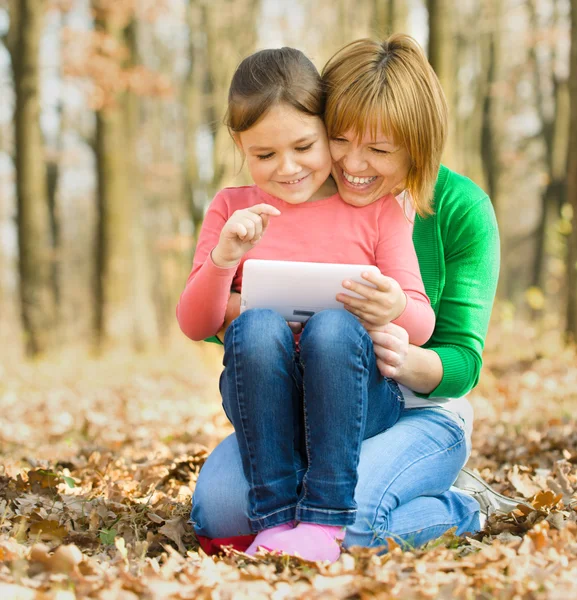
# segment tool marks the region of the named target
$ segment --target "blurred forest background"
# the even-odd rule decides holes
[[[577,94],[577,0],[407,0],[9,0],[0,0],[0,345],[12,352],[39,355],[81,343],[100,348],[121,347],[142,350],[169,342],[177,332],[173,310],[191,266],[195,237],[209,201],[218,187],[245,183],[247,177],[222,122],[229,79],[240,59],[258,48],[286,45],[301,48],[320,69],[335,51],[355,38],[405,31],[421,42],[441,80],[450,105],[451,132],[444,163],[474,180],[490,194],[499,219],[503,254],[497,318],[539,320],[546,329],[577,335]]]

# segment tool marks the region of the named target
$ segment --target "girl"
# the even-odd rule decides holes
[[[403,398],[395,381],[380,376],[369,331],[379,331],[392,320],[408,331],[412,344],[424,344],[434,328],[434,316],[424,289],[411,238],[411,228],[392,191],[366,207],[343,203],[330,176],[331,159],[323,120],[324,94],[320,76],[310,61],[298,50],[286,48],[257,52],[240,63],[230,86],[227,124],[234,140],[245,156],[255,186],[223,189],[213,200],[205,218],[196,251],[193,268],[177,308],[178,321],[185,334],[197,341],[216,334],[223,324],[230,293],[241,289],[243,262],[248,258],[375,264],[386,275],[387,287],[380,286],[378,302],[364,310],[318,312],[307,322],[297,343],[287,323],[274,311],[248,310],[234,320],[225,335],[224,371],[220,383],[224,410],[236,430],[244,474],[249,485],[248,500],[250,527],[258,533],[247,553],[254,554],[259,546],[299,555],[310,560],[337,560],[345,526],[355,521],[356,508],[354,497],[361,442],[393,426],[403,409]],[[352,189],[361,190],[372,185],[374,179],[344,175]],[[409,155],[400,146],[396,159],[410,167]],[[297,486],[297,471],[302,464],[306,470],[301,486]]]

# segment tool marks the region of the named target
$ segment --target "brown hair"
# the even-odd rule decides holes
[[[368,130],[374,136],[379,128],[392,137],[396,143],[405,147],[411,157],[411,165],[406,182],[406,189],[410,194],[417,213],[421,216],[432,214],[433,192],[447,135],[448,120],[446,100],[439,81],[420,46],[412,37],[404,34],[395,34],[380,42],[369,39],[362,39],[348,44],[330,59],[323,70],[322,77],[326,87],[325,123],[330,137],[337,137],[348,131],[352,131],[361,139]]]
[[[229,88],[228,107],[225,122],[231,134],[239,133],[248,130],[274,105],[284,103],[305,114],[322,118],[324,110],[324,99],[323,85],[319,72],[310,60],[300,51],[293,48],[285,47],[278,49],[267,49],[259,51],[245,58],[236,69]]]

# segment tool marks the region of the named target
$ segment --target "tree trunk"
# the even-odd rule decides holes
[[[209,122],[214,124],[213,137],[214,141],[213,162],[214,171],[211,194],[232,182],[239,170],[240,161],[235,159],[235,151],[229,135],[222,122],[225,113],[229,84],[235,69],[243,58],[254,51],[257,38],[256,30],[260,0],[237,0],[233,2],[226,0],[214,0],[207,8],[207,26],[206,30],[207,42],[207,54],[209,69]]]
[[[378,38],[383,39],[393,33],[407,33],[408,9],[408,2],[397,0],[373,0],[373,12],[371,28]]]
[[[571,0],[571,37],[570,74],[569,78],[571,115],[570,119],[567,180],[567,197],[572,209],[572,228],[568,240],[567,265],[567,290],[566,331],[568,338],[575,342],[577,341],[577,0]]]
[[[133,344],[136,351],[143,351],[152,347],[158,341],[158,325],[153,298],[152,254],[144,222],[144,189],[140,182],[140,167],[138,159],[138,135],[140,119],[141,99],[133,90],[129,89],[121,97],[126,153],[126,181],[128,186],[126,191],[132,213],[130,223],[126,224],[126,233],[132,233],[132,245],[130,258],[133,287],[128,301],[133,305]],[[129,68],[139,64],[137,20],[133,18],[122,31],[123,42],[128,51],[128,59],[124,67]]]
[[[535,233],[535,253],[533,262],[532,285],[543,288],[547,257],[546,236],[550,225],[558,220],[561,207],[564,201],[564,180],[566,175],[567,135],[569,124],[568,83],[564,80],[559,80],[555,73],[555,63],[559,60],[554,51],[549,62],[545,69],[540,69],[537,54],[537,48],[534,44],[530,49],[529,57],[533,70],[533,84],[537,113],[541,122],[541,133],[545,148],[545,165],[548,182],[541,196],[541,217]],[[528,4],[533,40],[540,40],[540,27],[538,22],[536,1],[532,0]],[[549,99],[545,97],[542,76],[543,71],[550,77],[553,90],[553,108],[548,107]],[[546,28],[558,26],[557,0],[554,1],[554,21]]]
[[[132,259],[134,238],[133,229],[134,217],[133,195],[128,193],[129,189],[126,132],[123,122],[124,112],[119,98],[115,98],[105,103],[96,113],[96,136],[95,145],[97,172],[97,227],[95,293],[95,338],[99,348],[131,343],[134,333],[134,309],[133,300],[134,276]],[[122,30],[118,23],[113,23],[104,10],[96,12],[95,29],[109,35],[118,40],[122,40]]]
[[[46,179],[46,168],[43,144],[39,120],[40,105],[39,98],[39,50],[46,4],[44,0],[13,0],[11,4],[11,28],[8,39],[12,62],[16,103],[14,116],[16,149],[15,154],[17,201],[17,224],[18,228],[21,313],[26,342],[26,350],[29,355],[36,355],[46,351],[53,342],[56,319],[56,304],[52,276],[53,261]]]
[[[429,61],[439,78],[446,97],[449,109],[449,133],[443,157],[443,162],[452,169],[461,170],[457,158],[455,138],[456,98],[457,62],[455,54],[455,42],[452,24],[452,12],[455,8],[450,0],[428,0],[427,4],[429,15],[429,32],[428,55]]]

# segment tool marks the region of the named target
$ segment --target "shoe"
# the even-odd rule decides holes
[[[485,517],[484,521],[491,515],[496,513],[501,514],[507,514],[511,512],[521,505],[531,510],[535,510],[533,506],[525,500],[518,498],[511,498],[498,493],[487,483],[479,476],[468,469],[462,468],[453,486],[468,495],[472,497],[479,503],[481,514]]]

